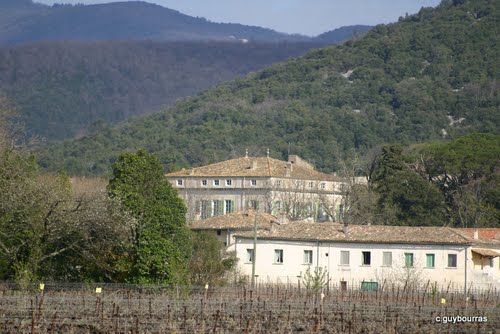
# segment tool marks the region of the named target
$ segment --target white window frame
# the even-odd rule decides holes
[[[229,187],[232,186],[232,179],[226,179],[225,181],[225,185]]]
[[[406,252],[404,254],[404,267],[409,268],[413,268],[415,264],[415,258],[414,253]],[[411,259],[411,263],[412,264],[408,265],[407,261],[407,257],[408,255]]]
[[[371,266],[372,261],[371,256],[371,251],[362,251],[362,266]],[[366,258],[365,259],[365,255],[366,253],[368,257]],[[367,264],[366,262],[367,258],[369,260]]]
[[[314,186],[314,182],[310,181],[309,182],[308,184],[309,188],[313,188]]]
[[[340,251],[340,257],[339,264],[342,266],[349,266],[350,264],[350,251]]]
[[[232,200],[225,200],[224,203],[224,213],[226,214],[230,213],[234,211],[234,209],[232,205]]]
[[[304,250],[303,255],[303,264],[306,265],[312,265],[313,263],[313,250]]]
[[[451,268],[456,269],[458,266],[458,258],[457,254],[449,253],[447,257],[447,268]],[[454,258],[454,265],[450,265],[450,259],[451,259]]]
[[[251,182],[250,181],[252,187],[258,186],[257,185],[257,180],[256,179],[252,179]]]
[[[321,182],[320,184],[320,188],[323,189],[327,188],[326,187],[326,183],[325,182]]]
[[[392,267],[392,252],[383,252],[383,266],[388,267]]]
[[[284,262],[284,254],[283,249],[275,249],[274,252],[274,264],[283,264]]]
[[[246,263],[252,263],[254,258],[254,250],[253,248],[251,249],[246,249],[247,253],[246,251]]]
[[[219,179],[215,179],[214,181],[213,179],[213,185],[217,187],[220,186],[220,180]]]
[[[184,183],[182,179],[177,179],[176,182],[177,186],[180,187],[184,186]]]
[[[435,267],[435,258],[436,258],[434,253],[426,253],[426,261],[425,268],[430,269],[434,269]],[[428,266],[428,258],[431,257],[432,257],[432,266]]]
[[[205,187],[208,186],[208,180],[204,179],[201,181],[201,185]]]

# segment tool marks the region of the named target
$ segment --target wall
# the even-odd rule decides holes
[[[465,276],[465,251],[463,246],[443,245],[409,245],[345,243],[321,242],[258,240],[257,250],[256,273],[260,282],[270,282],[295,283],[302,278],[309,265],[303,263],[304,250],[313,250],[313,268],[318,265],[325,268],[328,272],[330,280],[335,283],[345,280],[348,284],[358,284],[362,281],[376,281],[382,284],[385,280],[386,284],[401,282],[407,278],[416,280],[421,284],[434,281],[444,284],[451,283],[450,287],[456,288],[463,287]],[[239,259],[246,259],[246,249],[253,249],[253,241],[249,239],[238,238],[234,246]],[[274,264],[274,249],[284,249],[284,264]],[[410,269],[405,268],[404,253],[414,253],[414,266]],[[384,267],[382,263],[384,250],[392,252],[392,266]],[[349,265],[340,265],[340,251],[349,251],[350,261]],[[448,254],[457,254],[457,268],[451,268],[447,266]],[[362,265],[362,251],[371,251],[371,265]],[[426,268],[426,254],[435,254],[435,268]],[[247,275],[251,275],[251,263],[240,262],[241,271]]]

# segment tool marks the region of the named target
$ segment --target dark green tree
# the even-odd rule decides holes
[[[130,276],[128,280],[139,283],[177,283],[183,281],[187,274],[187,265],[191,252],[190,233],[187,227],[185,218],[186,208],[182,200],[164,176],[162,165],[156,157],[141,149],[136,153],[123,153],[113,165],[113,177],[110,181],[108,191],[111,196],[119,199],[130,213],[139,221],[133,233],[133,244],[130,251]]]
[[[425,179],[410,169],[404,162],[401,148],[397,146],[387,146],[382,149],[382,153],[377,160],[373,175],[372,182],[375,190],[379,193],[379,197],[377,207],[379,222],[385,224],[422,226],[429,225],[442,225],[446,224],[444,213],[444,198],[435,185]]]
[[[454,225],[463,227],[484,226],[498,226],[500,219],[499,169],[500,163],[500,135],[474,133],[448,142],[437,142],[421,145],[417,151],[421,162],[419,172],[426,177],[439,188],[445,197],[448,210],[448,216]]]

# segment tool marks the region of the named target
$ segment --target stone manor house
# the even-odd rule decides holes
[[[287,162],[268,157],[251,157],[247,156],[196,168],[186,169],[167,174],[167,178],[178,191],[179,195],[183,198],[188,208],[187,220],[192,221],[222,215],[250,208],[269,213],[277,216],[284,215],[290,220],[333,221],[338,220],[342,213],[342,193],[348,181],[333,174],[328,174],[317,171],[310,163],[295,155],[290,155]],[[354,182],[363,182],[363,178],[356,178]]]

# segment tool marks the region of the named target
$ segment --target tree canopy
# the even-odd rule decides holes
[[[180,282],[186,278],[186,270],[191,251],[190,236],[185,220],[186,208],[182,200],[174,189],[164,176],[162,165],[156,157],[142,150],[135,153],[123,153],[113,165],[113,177],[110,181],[108,188],[109,193],[113,198],[117,198],[139,223],[133,234],[133,245],[130,256],[131,280],[140,283],[171,283]]]

